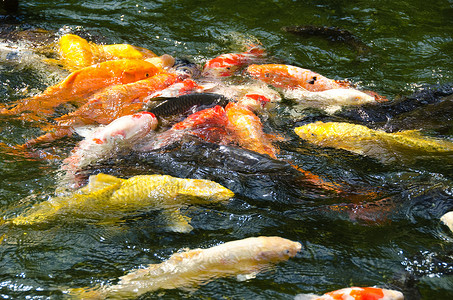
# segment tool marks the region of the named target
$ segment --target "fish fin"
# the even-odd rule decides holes
[[[71,298],[72,299],[103,299],[105,298],[103,294],[104,294],[102,290],[101,289],[91,288],[71,288],[64,292],[64,293],[68,294]]]
[[[198,249],[188,250],[187,249],[183,251],[185,252],[180,252],[173,254],[170,258],[170,260],[180,262],[185,259],[194,257],[194,256],[198,255],[204,251],[202,249]]]
[[[100,173],[99,174],[90,176],[88,184],[80,189],[79,190],[80,192],[85,194],[90,193],[104,189],[106,187],[116,184],[118,184],[124,181],[124,179],[118,178],[111,175]]]
[[[393,133],[393,135],[403,136],[412,137],[423,137],[423,136],[420,131],[421,130],[405,130],[401,131]]]
[[[179,209],[175,209],[177,210],[164,210],[164,214],[168,220],[168,228],[172,231],[182,233],[187,233],[191,231],[192,231],[193,227],[189,224],[190,218],[186,216],[181,215]]]
[[[324,108],[324,110],[329,114],[333,114],[338,111],[342,109],[342,106],[338,105],[331,105]]]
[[[295,300],[312,300],[317,299],[322,296],[314,294],[313,294],[297,294],[294,299]]]
[[[244,274],[240,274],[236,276],[237,281],[241,281],[239,282],[245,281],[256,278],[257,272],[251,272],[253,273]]]
[[[94,131],[101,127],[104,127],[101,125],[99,126],[87,126],[75,127],[74,129],[76,133],[82,137],[86,138],[91,135]]]

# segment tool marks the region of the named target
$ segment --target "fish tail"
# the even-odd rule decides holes
[[[106,294],[104,290],[97,288],[71,288],[66,291],[66,292],[70,297],[72,299],[89,300],[104,299],[106,298]]]
[[[328,182],[322,179],[320,176],[316,175],[309,171],[304,170],[301,168],[292,164],[290,165],[298,171],[301,172],[307,181],[311,183],[320,188],[338,193],[341,193],[343,190],[340,184],[333,182]]]
[[[389,101],[387,97],[381,95],[373,91],[365,90],[361,91],[375,98],[376,102],[381,103]]]
[[[186,216],[181,215],[178,210],[166,210],[168,211],[164,211],[164,216],[165,214],[168,221],[168,227],[171,231],[183,233],[187,233],[192,231],[193,227],[189,224],[190,218]]]
[[[73,133],[73,129],[69,127],[61,127],[52,132],[49,132],[36,138],[29,140],[23,144],[19,146],[19,147],[23,149],[27,149],[39,144],[53,142],[57,140],[67,136],[71,136]]]

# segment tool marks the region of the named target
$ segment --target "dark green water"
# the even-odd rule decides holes
[[[453,234],[439,222],[440,216],[453,208],[452,157],[427,159],[417,163],[384,165],[372,159],[337,150],[317,148],[302,142],[291,131],[305,121],[327,118],[323,112],[316,110],[300,110],[282,105],[265,122],[266,130],[286,137],[287,141],[279,143],[280,158],[333,181],[344,182],[352,188],[338,197],[303,184],[287,169],[287,165],[258,156],[241,160],[246,154],[226,151],[228,159],[219,160],[219,150],[193,141],[167,152],[139,158],[132,156],[105,171],[120,175],[157,172],[176,176],[204,178],[214,180],[232,189],[237,195],[227,206],[190,207],[187,212],[195,229],[189,235],[168,232],[159,217],[151,213],[114,225],[59,223],[51,228],[21,228],[8,230],[6,241],[0,245],[0,296],[6,299],[61,299],[63,288],[88,286],[111,282],[129,270],[151,263],[159,263],[181,248],[204,248],[226,241],[261,235],[277,235],[302,243],[302,253],[249,281],[239,282],[234,279],[217,280],[191,293],[177,290],[145,295],[141,298],[248,299],[291,299],[298,293],[322,293],[353,285],[386,287],[402,291],[408,299],[451,299],[453,295]],[[426,85],[453,83],[453,3],[448,1],[168,1],[22,1],[17,17],[1,17],[0,22],[53,31],[72,31],[102,43],[127,43],[201,63],[220,54],[237,51],[245,38],[257,38],[272,56],[284,62],[313,70],[331,78],[349,80],[393,99],[419,91]],[[34,203],[46,200],[56,189],[56,172],[61,161],[42,161],[23,158],[0,152],[0,211],[2,216],[10,216]],[[0,69],[0,101],[5,103],[31,95],[58,81],[65,74],[37,62],[19,61],[8,63],[2,62]],[[450,98],[442,108],[435,105],[420,108],[418,114],[394,117],[390,122],[406,129],[420,129],[429,134],[453,140]],[[341,27],[352,32],[371,48],[370,53],[360,55],[347,44],[330,42],[321,37],[304,38],[284,32],[281,26],[308,24]],[[1,143],[19,143],[39,132],[27,124],[1,119]],[[389,198],[393,207],[363,211],[350,209],[332,210],[331,205],[371,202]],[[69,152],[76,140],[68,140],[54,145],[63,156]],[[362,195],[371,191],[378,193],[374,198]]]

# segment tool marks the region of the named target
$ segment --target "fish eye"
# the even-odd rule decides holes
[[[149,73],[146,73],[145,76],[148,77],[149,77]]]
[[[269,73],[265,73],[264,76],[268,78],[269,76],[270,78],[270,74]]]

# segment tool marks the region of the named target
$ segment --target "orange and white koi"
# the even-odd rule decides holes
[[[80,299],[116,299],[135,298],[145,293],[166,289],[189,289],[206,284],[218,278],[235,277],[240,280],[252,279],[257,273],[267,270],[274,265],[297,255],[301,248],[301,244],[284,238],[260,236],[227,242],[207,249],[196,249],[173,254],[169,259],[159,264],[152,264],[143,269],[137,269],[121,277],[117,284],[89,289],[71,289],[69,293]]]
[[[279,88],[302,88],[314,92],[340,88],[349,87],[348,83],[330,79],[310,70],[290,65],[280,64],[263,64],[261,65],[253,64],[247,67],[246,72],[254,78],[265,82]]]
[[[223,54],[206,62],[203,69],[202,75],[206,76],[215,77],[224,77],[233,75],[237,71],[241,68],[249,64],[261,61],[261,60],[266,54],[264,49],[261,46],[253,45],[246,51],[241,53],[233,53]]]
[[[351,287],[329,292],[321,296],[312,294],[300,294],[295,297],[295,300],[404,300],[404,295],[400,292],[395,290],[385,289],[374,287]]]
[[[192,114],[182,121],[173,125],[171,128],[157,135],[145,145],[141,146],[139,150],[142,151],[147,151],[161,148],[170,144],[178,140],[183,136],[187,134],[191,134],[199,137],[209,142],[224,144],[230,143],[231,139],[227,131],[227,126],[228,122],[224,108],[219,105],[213,106],[215,107],[205,109]]]

